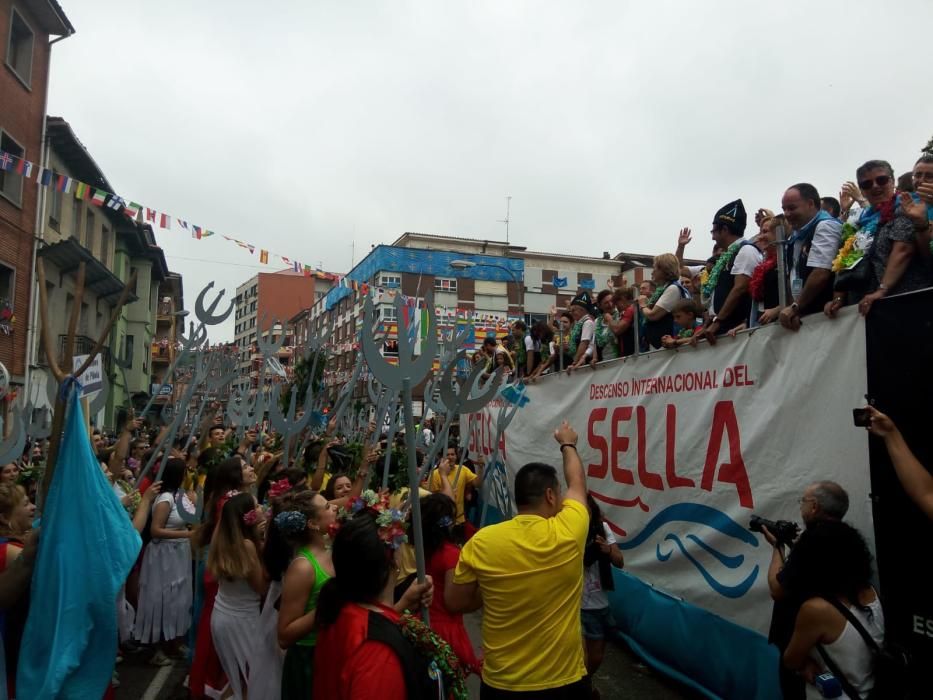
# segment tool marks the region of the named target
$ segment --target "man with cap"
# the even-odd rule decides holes
[[[569,351],[575,360],[569,369],[575,369],[583,366],[589,362],[595,350],[593,342],[595,330],[595,308],[588,292],[584,289],[571,301],[570,312],[574,319],[574,324],[571,330],[569,345]]]
[[[693,336],[693,343],[702,337],[714,342],[715,336],[725,333],[748,321],[752,303],[748,288],[749,282],[756,267],[762,260],[761,254],[753,243],[744,239],[747,217],[743,203],[740,199],[723,206],[714,217],[711,232],[714,242],[725,250],[718,259],[702,289],[703,298],[709,300],[710,318],[703,330]]]

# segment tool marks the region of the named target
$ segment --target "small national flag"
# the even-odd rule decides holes
[[[199,239],[199,241],[202,237],[202,231],[201,227],[192,224],[192,230],[191,232],[192,238]]]
[[[38,177],[39,184],[45,186],[49,186],[52,180],[53,172],[51,169],[46,168],[42,168],[40,173]]]
[[[304,265],[303,269],[303,273],[305,277],[310,277],[311,273],[311,267],[307,265]]]
[[[202,237],[207,237],[215,235],[214,231],[207,230],[202,232]]]
[[[260,253],[259,260],[261,264],[268,264],[269,253],[265,250],[260,250]]]
[[[65,175],[58,175],[56,182],[55,187],[57,191],[65,193],[70,192],[71,188],[72,180],[71,178]]]
[[[91,199],[92,204],[99,206],[103,206],[106,202],[107,197],[107,193],[99,189],[95,189],[93,195]]]
[[[179,224],[183,229],[188,230],[188,222],[185,221],[180,219],[177,219],[177,220]]]
[[[88,198],[89,194],[91,188],[87,184],[82,182],[78,182],[75,188],[75,198],[79,200],[83,200]]]
[[[20,159],[16,166],[15,171],[16,172],[26,178],[31,177],[33,167],[33,163],[24,159]]]
[[[131,202],[125,205],[124,214],[131,219],[136,219],[141,209],[141,205],[135,202]]]
[[[246,246],[251,254],[253,254],[255,250],[255,246],[251,244],[247,244],[247,246]]]
[[[160,228],[168,230],[172,229],[171,228],[171,217],[165,213],[160,214]]]
[[[293,264],[293,270],[296,272],[303,272],[302,267],[300,262],[298,261],[294,261]]]
[[[145,221],[155,223],[156,221],[156,214],[157,214],[156,210],[146,207]]]
[[[125,206],[125,200],[118,196],[114,195],[110,197],[107,203],[107,207],[118,211],[121,207]]]
[[[13,160],[14,162],[14,156],[4,151],[0,151],[0,170],[5,171],[12,171],[14,168]]]
[[[291,261],[288,257],[284,256],[279,256],[284,264],[291,267],[292,263]]]

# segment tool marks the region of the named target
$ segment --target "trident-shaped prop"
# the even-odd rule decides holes
[[[438,349],[437,325],[432,294],[428,293],[425,298],[425,304],[428,311],[428,326],[424,331],[420,357],[414,355],[413,339],[409,335],[414,329],[411,323],[405,323],[401,298],[397,296],[395,302],[398,321],[398,366],[393,366],[381,355],[379,346],[371,332],[367,332],[375,324],[375,314],[372,299],[367,295],[364,304],[364,321],[360,335],[362,353],[373,375],[385,387],[397,393],[401,393],[405,424],[405,434],[410,494],[416,496],[411,499],[412,526],[416,557],[417,580],[423,584],[425,580],[425,562],[421,518],[420,501],[417,497],[419,483],[412,399],[412,387],[428,376]],[[428,623],[428,611],[423,609],[424,622]]]

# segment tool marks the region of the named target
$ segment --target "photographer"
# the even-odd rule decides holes
[[[771,562],[768,573],[768,581],[771,597],[775,602],[769,634],[769,642],[775,644],[782,654],[789,645],[798,611],[807,598],[804,581],[806,573],[791,554],[785,556],[785,547],[793,543],[780,541],[767,527],[762,527],[763,534],[773,549]],[[800,513],[804,526],[804,531],[797,540],[798,544],[807,538],[809,529],[816,523],[824,521],[842,521],[848,509],[849,501],[847,493],[838,483],[830,481],[819,481],[808,486],[800,499]],[[780,672],[781,687],[786,700],[805,698],[804,680],[781,665]]]
[[[870,422],[866,427],[870,433],[883,439],[887,450],[900,482],[907,494],[925,514],[928,518],[933,519],[933,477],[914,455],[897,426],[889,417],[870,406],[866,406]]]

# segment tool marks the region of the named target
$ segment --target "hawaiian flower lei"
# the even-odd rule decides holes
[[[841,245],[838,253],[832,264],[832,271],[837,272],[851,268],[863,258],[870,248],[878,229],[893,219],[897,209],[896,204],[900,193],[896,192],[893,198],[877,207],[871,206],[863,210],[856,224],[845,223],[842,228],[841,235]]]
[[[646,308],[654,307],[654,305],[664,292],[670,283],[657,287],[655,291],[650,298],[646,301]]]
[[[608,324],[605,323],[604,319],[604,315],[600,315],[596,320],[595,327],[595,338],[597,346],[601,348],[605,347],[609,341],[611,333]],[[614,309],[612,313],[612,317],[614,321],[618,321],[618,311]]]
[[[766,259],[757,265],[749,282],[749,290],[751,297],[758,302],[764,298],[766,276],[776,267],[777,261],[776,255],[769,255]]]
[[[710,298],[716,287],[722,270],[730,264],[743,241],[739,240],[730,245],[725,252],[720,255],[710,273],[706,282],[702,287],[702,295],[704,299]]]
[[[694,328],[683,328],[678,332],[677,337],[680,339],[688,339],[693,337],[694,333]]]
[[[379,494],[372,490],[366,490],[361,495],[350,500],[345,508],[343,507],[338,511],[337,520],[329,527],[329,534],[332,540],[336,535],[342,523],[350,519],[363,510],[368,510],[374,514],[379,536],[388,547],[395,550],[404,543],[408,542],[406,531],[407,526],[404,513],[398,509],[390,507],[389,496],[387,492]]]
[[[452,697],[458,700],[467,700],[468,693],[465,681],[466,675],[471,669],[465,668],[448,643],[441,638],[419,619],[406,612],[400,619],[398,624],[403,634],[416,649],[424,656],[431,659],[429,670],[433,678],[435,674],[440,674],[446,697]]]

